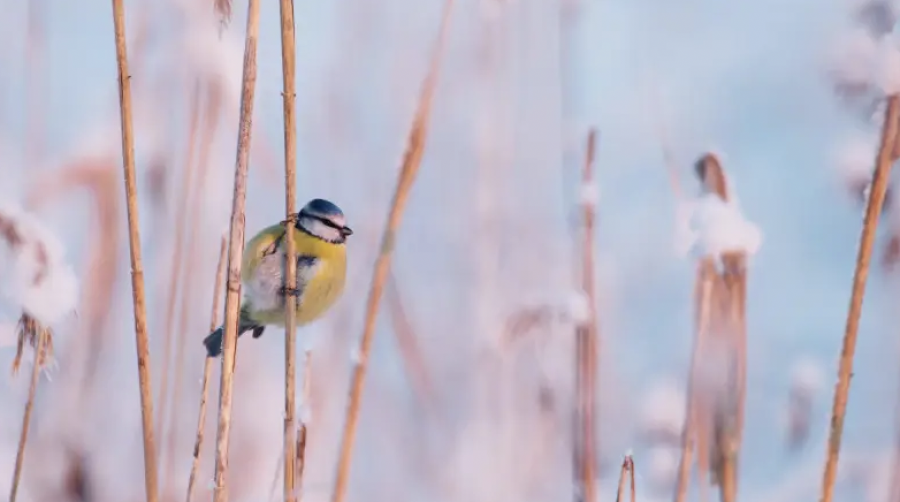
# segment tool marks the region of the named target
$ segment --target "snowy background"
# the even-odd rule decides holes
[[[499,344],[506,318],[525,307],[567,301],[571,274],[572,232],[580,190],[575,169],[563,166],[563,148],[582,150],[588,125],[598,127],[597,283],[602,352],[599,432],[604,469],[600,496],[612,501],[620,455],[634,449],[640,501],[667,500],[676,456],[642,446],[637,433],[646,422],[678,423],[690,350],[693,267],[681,234],[684,208],[669,183],[659,130],[665,128],[686,196],[697,192],[689,165],[710,148],[720,154],[746,217],[757,226],[759,250],[751,261],[748,298],[749,388],[740,488],[742,500],[800,502],[817,498],[831,401],[861,221],[861,208],[845,188],[871,169],[882,112],[873,103],[900,84],[898,42],[856,18],[871,0],[764,0],[753,2],[697,0],[568,1],[579,21],[561,31],[557,3],[544,0],[457,0],[424,162],[404,220],[395,266],[398,288],[428,367],[436,404],[418,399],[398,352],[389,314],[382,314],[365,394],[349,497],[354,500],[559,500],[570,492],[568,449],[571,328],[562,324],[541,335],[539,346]],[[81,285],[80,303],[93,295],[97,326],[82,309],[54,323],[57,371],[41,382],[25,464],[21,501],[61,500],[67,448],[86,452],[95,500],[139,500],[143,495],[140,417],[120,157],[112,19],[109,2],[34,2],[31,25],[26,1],[0,1],[0,207],[26,207],[57,237]],[[320,196],[341,205],[353,230],[348,292],[327,318],[301,330],[301,343],[315,351],[306,501],[328,500],[349,374],[373,258],[438,22],[442,1],[297,2],[298,203]],[[169,396],[178,398],[161,440],[160,484],[166,501],[184,497],[192,445],[219,239],[229,218],[246,5],[236,0],[232,22],[219,41],[209,1],[126,2],[129,38],[145,33],[143,57],[132,60],[141,221],[156,402],[159,409],[169,287],[186,147],[188,101],[194,80],[219,82],[224,102],[192,231],[197,249],[189,259],[174,329],[184,348],[183,378],[168,374]],[[838,494],[841,500],[882,501],[887,496],[898,393],[895,291],[890,276],[879,269],[870,276],[846,424]],[[238,501],[268,501],[281,451],[283,338],[272,328],[259,340],[240,340],[234,407],[231,495]],[[246,220],[248,233],[282,218],[281,54],[277,3],[263,1],[253,150]],[[11,473],[28,381],[26,372],[0,379],[0,472]],[[788,391],[797,377],[815,389],[811,437],[803,450],[788,455],[784,445]],[[16,350],[13,329],[25,299],[14,294],[0,302],[0,368],[8,367]],[[219,373],[214,372],[201,491],[212,478],[211,451]],[[534,403],[541,387],[549,386],[561,404],[547,416]],[[50,288],[46,301],[64,301],[64,288]],[[87,368],[96,375],[87,391],[78,390]],[[4,288],[17,278],[0,262]],[[88,273],[112,263],[113,277]],[[0,493],[6,493],[11,475],[1,474]]]

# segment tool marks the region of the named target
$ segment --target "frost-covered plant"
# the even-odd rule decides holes
[[[35,217],[14,204],[0,205],[0,240],[4,245],[0,247],[0,293],[4,301],[22,312],[18,329],[18,349],[13,371],[17,370],[21,359],[24,343],[28,342],[36,349],[38,333],[62,321],[64,317],[74,311],[78,296],[78,281],[71,267],[65,260],[64,248],[58,239]],[[35,358],[37,364],[45,365],[52,356],[52,339],[48,336],[45,350]]]
[[[865,203],[867,188],[874,170],[874,160],[879,141],[880,129],[887,96],[900,92],[900,38],[892,32],[900,9],[900,3],[895,0],[852,0],[850,4],[850,21],[847,27],[836,39],[829,52],[826,73],[829,83],[846,111],[856,118],[861,131],[848,136],[844,143],[837,148],[837,168],[842,181],[853,196],[860,202]]]
[[[757,253],[762,243],[762,233],[759,227],[744,217],[738,198],[729,180],[723,178],[724,190],[727,194],[727,201],[714,191],[704,190],[698,197],[680,201],[676,214],[676,252],[681,256],[688,255],[698,259],[708,257],[720,258],[724,253],[735,252],[744,252],[748,257]]]

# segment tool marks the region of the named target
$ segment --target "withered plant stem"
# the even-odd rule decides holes
[[[407,147],[385,226],[382,234],[380,250],[375,264],[366,306],[363,334],[360,341],[359,356],[353,370],[336,475],[331,502],[344,502],[346,495],[354,441],[368,359],[371,348],[381,299],[390,271],[390,264],[398,230],[409,194],[422,161],[427,135],[432,103],[449,26],[454,0],[445,0],[440,27],[429,70],[424,81],[410,133]]]
[[[139,222],[135,168],[130,77],[128,70],[123,0],[112,0],[117,61],[123,162],[128,223],[137,359],[142,417],[146,502],[158,502],[158,483],[153,420],[153,404],[151,368],[146,320],[145,293],[139,230]]]
[[[192,465],[187,490],[186,502],[192,501],[195,490],[197,474],[199,470],[206,418],[206,409],[209,386],[209,379],[212,369],[213,359],[204,355],[204,368],[202,380],[195,444],[194,444]],[[220,316],[219,311],[222,286],[225,275],[227,240],[224,235],[221,240],[219,257],[213,293],[210,327],[210,332],[217,328]]]
[[[682,433],[682,449],[677,474],[674,501],[679,502],[684,502],[686,498],[690,475],[693,451],[698,445],[705,446],[705,442],[698,441],[698,435],[706,433],[699,426],[699,415],[703,412],[698,404],[703,391],[699,387],[698,379],[705,347],[711,309],[711,301],[714,278],[714,272],[711,268],[712,264],[710,260],[703,260],[698,267],[697,282],[695,289],[695,332],[687,386],[685,422]],[[701,485],[706,482],[701,471]]]
[[[36,391],[40,376],[40,372],[44,359],[43,354],[48,334],[46,328],[34,322],[25,325],[22,329],[33,329],[37,330],[37,343],[35,348],[33,365],[28,397],[23,415],[22,424],[16,457],[9,502],[15,502],[24,462],[24,455]]]
[[[407,315],[396,278],[393,274],[389,274],[386,295],[395,338],[397,342],[402,361],[415,393],[423,406],[432,411],[434,403],[433,388],[429,374],[427,364],[418,343],[418,338]]]
[[[630,455],[626,455],[624,459],[621,467],[618,487],[617,491],[616,502],[624,502],[624,492],[630,487],[630,498],[631,502],[635,502],[635,479],[633,459]]]
[[[233,202],[229,238],[228,271],[226,288],[223,351],[221,357],[221,375],[215,470],[214,502],[224,502],[228,500],[226,479],[228,470],[228,456],[231,421],[233,382],[241,288],[241,268],[245,238],[245,204],[251,140],[253,106],[257,72],[257,45],[259,26],[259,0],[249,0],[243,67],[240,118],[235,170]]]
[[[885,113],[879,151],[877,155],[876,167],[872,181],[861,235],[856,263],[851,297],[841,352],[837,382],[835,390],[828,443],[827,455],[824,468],[820,502],[832,502],[843,429],[853,365],[853,361],[870,261],[878,223],[888,185],[892,163],[892,150],[898,134],[898,115],[900,115],[900,97],[895,93],[889,97]]]
[[[165,328],[164,348],[162,354],[161,378],[159,394],[159,404],[156,417],[157,437],[163,438],[166,429],[167,409],[169,398],[169,378],[172,346],[175,335],[175,315],[180,285],[184,284],[182,271],[185,230],[187,206],[189,199],[193,168],[193,162],[200,111],[200,87],[195,83],[191,97],[191,101],[187,152],[181,182],[176,211],[171,215],[172,221],[170,227],[174,229],[174,240],[168,288],[166,293]],[[157,451],[162,461],[166,449],[161,443]],[[168,481],[168,468],[163,475],[164,494]],[[191,295],[184,293],[185,301],[189,301]]]
[[[596,365],[598,345],[595,302],[594,267],[594,235],[595,209],[593,201],[582,201],[582,209],[583,228],[581,234],[581,289],[587,300],[590,314],[588,319],[576,327],[576,393],[577,397],[575,441],[574,452],[576,494],[575,499],[582,501],[596,501],[595,470],[596,450],[595,415],[596,407],[597,369]],[[585,159],[582,171],[581,183],[585,188],[594,184],[594,163],[596,144],[596,131],[590,130],[587,137]]]
[[[283,100],[285,172],[285,211],[288,219],[295,213],[296,187],[296,130],[295,107],[296,88],[295,79],[295,28],[293,0],[280,0],[281,41],[283,74]],[[283,493],[285,502],[297,502],[297,488],[301,480],[295,479],[296,467],[297,453],[295,416],[296,406],[296,324],[295,317],[297,305],[297,297],[285,294],[285,406],[283,428],[284,444]],[[285,264],[284,287],[290,289],[296,288],[296,252],[292,226],[288,225],[285,231],[289,238],[285,239]]]
[[[188,226],[187,250],[188,262],[186,270],[190,271],[198,269],[198,245],[200,222],[202,195],[209,169],[209,155],[216,126],[217,111],[215,105],[207,101],[205,121],[199,143],[199,155],[197,167],[197,180],[191,184],[190,200],[191,198],[190,219]],[[175,451],[177,439],[179,435],[179,423],[176,417],[180,416],[181,392],[184,387],[183,383],[185,350],[188,340],[194,338],[188,337],[190,312],[188,301],[193,297],[198,282],[189,278],[185,282],[183,297],[185,301],[180,313],[179,324],[179,339],[175,356],[175,377],[169,419],[168,442],[167,447],[170,454]],[[173,480],[176,463],[169,461],[166,476],[169,481]],[[212,322],[218,322],[220,316],[216,315]],[[164,485],[164,494],[168,494],[168,487]],[[221,288],[217,285],[215,291],[216,296]],[[210,361],[206,358],[203,370]],[[222,266],[224,268],[224,257],[221,257]],[[204,371],[204,379],[208,377]],[[213,326],[210,331],[217,327]]]

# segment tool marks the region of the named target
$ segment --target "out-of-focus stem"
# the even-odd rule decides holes
[[[359,358],[355,364],[352,376],[349,400],[342,437],[336,478],[331,502],[343,502],[346,496],[350,466],[368,358],[371,349],[380,302],[388,276],[397,232],[409,194],[422,160],[427,135],[432,103],[447,35],[454,0],[445,0],[440,30],[428,73],[425,80],[410,133],[408,147],[404,157],[381,242],[380,251],[375,264],[366,309],[363,334],[360,343]]]
[[[186,502],[191,502],[195,492],[197,474],[199,470],[204,433],[204,427],[206,419],[206,409],[209,387],[209,379],[212,369],[213,359],[204,356],[204,368],[201,386],[201,393],[198,416],[198,422],[194,447],[192,464],[187,491]],[[214,287],[210,327],[210,332],[216,329],[220,316],[219,311],[222,285],[224,281],[226,260],[227,241],[224,235],[221,240],[219,257]]]
[[[22,329],[31,329],[37,331],[37,345],[35,349],[34,359],[27,403],[23,414],[22,425],[17,451],[9,502],[15,502],[24,462],[24,455],[36,391],[42,365],[44,348],[48,337],[47,329],[39,325],[36,322],[27,323]]]

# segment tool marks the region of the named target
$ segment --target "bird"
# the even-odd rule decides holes
[[[347,264],[346,247],[347,238],[354,233],[346,224],[344,214],[338,206],[328,200],[317,198],[311,200],[297,213],[293,214],[286,220],[262,229],[246,244],[242,261],[241,282],[244,290],[238,323],[238,336],[250,331],[254,339],[262,336],[266,326],[284,327],[285,298],[289,295],[297,297],[296,324],[299,327],[318,319],[332,307],[342,294],[345,285]],[[295,289],[286,289],[283,281],[286,249],[285,240],[289,230],[293,237],[297,260]],[[208,357],[218,357],[222,352],[224,326],[219,326],[203,340]]]

